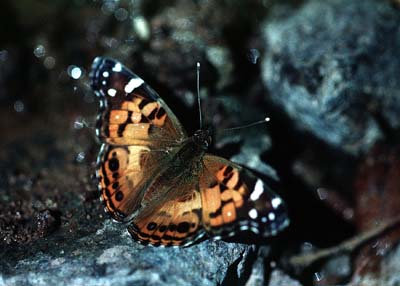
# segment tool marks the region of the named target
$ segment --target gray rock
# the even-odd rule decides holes
[[[290,117],[296,122],[297,126],[311,132],[318,137],[332,145],[352,154],[365,151],[383,134],[384,126],[397,129],[400,125],[400,120],[397,115],[400,108],[399,91],[400,58],[398,54],[400,46],[400,31],[398,24],[400,20],[400,14],[386,1],[367,0],[363,1],[330,0],[328,1],[307,1],[303,7],[288,15],[287,8],[275,9],[274,20],[265,22],[263,29],[265,37],[266,54],[263,58],[262,69],[263,80],[270,92],[271,99],[285,110]]]
[[[265,285],[265,271],[264,258],[260,256],[259,256],[254,263],[252,269],[252,271],[248,280],[247,281],[245,286],[260,286]]]
[[[287,285],[294,286],[301,286],[301,284],[297,281],[293,279],[289,276],[280,270],[278,268],[271,273],[270,280],[268,285],[271,286],[289,286]]]
[[[53,237],[46,242],[47,246],[36,244],[27,249],[8,251],[3,251],[0,260],[0,285],[83,285],[87,286],[94,285],[218,285],[224,280],[229,267],[234,263],[240,263],[246,258],[248,253],[254,251],[251,246],[209,240],[189,248],[165,248],[145,247],[133,241],[121,225],[115,224],[108,220],[104,222],[104,227],[91,235],[72,241],[66,240],[62,234],[58,241]],[[244,270],[238,268],[237,276],[240,278]],[[26,256],[15,262],[15,256]],[[29,255],[32,250],[35,254]]]

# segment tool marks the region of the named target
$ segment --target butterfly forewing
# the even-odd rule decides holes
[[[100,102],[100,112],[97,121],[97,136],[109,144],[118,145],[142,145],[159,147],[168,146],[186,138],[184,130],[174,115],[162,99],[140,78],[120,63],[114,60],[106,58],[96,58],[93,63],[91,75],[92,87],[99,98]]]
[[[108,58],[96,58],[93,63],[91,75],[92,86],[100,102],[100,110],[97,120],[97,127],[96,132],[98,136],[104,143],[98,157],[97,175],[102,199],[107,210],[113,218],[119,221],[129,220],[130,216],[139,208],[144,194],[151,180],[169,160],[177,150],[180,142],[186,138],[184,130],[168,107],[162,100],[144,81],[118,62]]]

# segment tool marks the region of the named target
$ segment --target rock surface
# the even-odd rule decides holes
[[[133,242],[128,234],[121,225],[117,225],[107,220],[101,229],[90,235],[74,240],[70,239],[66,240],[62,235],[56,236],[29,248],[3,252],[1,258],[1,266],[0,285],[124,285],[214,285],[221,284],[226,277],[227,271],[233,262],[239,262],[245,258],[251,247],[243,245],[212,241],[206,241],[190,248],[181,249],[177,248],[163,248],[145,247]],[[239,277],[242,273],[238,273]]]
[[[384,1],[375,0],[359,1],[332,0],[328,1],[308,1],[298,10],[291,13],[286,9],[280,8],[275,11],[276,17],[275,21],[267,20],[263,29],[265,38],[266,52],[262,65],[262,73],[265,84],[270,92],[271,99],[285,110],[300,128],[311,132],[318,137],[338,148],[353,154],[366,151],[386,132],[386,128],[399,128],[400,120],[397,114],[400,109],[399,90],[400,59],[397,55],[400,47],[400,31],[398,27],[400,16],[397,10]]]

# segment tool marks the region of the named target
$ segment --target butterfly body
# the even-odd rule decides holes
[[[115,220],[129,223],[128,230],[134,239],[144,244],[168,246],[186,246],[192,244],[205,235],[216,238],[229,237],[243,231],[250,231],[264,237],[274,235],[288,225],[287,213],[283,201],[261,181],[247,170],[227,160],[207,153],[212,140],[209,131],[202,128],[189,137],[175,116],[162,99],[140,78],[117,61],[106,58],[95,58],[91,74],[92,86],[100,101],[100,111],[97,120],[97,136],[104,142],[98,157],[97,177],[99,181],[99,188],[106,210]]]

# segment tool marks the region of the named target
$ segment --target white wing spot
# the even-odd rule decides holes
[[[129,82],[125,87],[124,89],[126,93],[130,93],[135,89],[142,85],[144,83],[142,79],[138,78],[132,78]]]
[[[248,212],[248,213],[250,217],[250,218],[255,219],[258,217],[258,213],[256,209],[254,208],[252,209]]]
[[[108,71],[104,71],[103,73],[103,77],[107,78],[108,76],[109,78],[109,72]]]
[[[281,206],[282,200],[279,198],[275,198],[273,199],[272,199],[271,203],[273,208],[276,209],[280,204]]]
[[[109,96],[114,97],[116,95],[117,91],[115,89],[111,88],[107,90],[107,92]]]
[[[264,223],[266,223],[268,221],[267,217],[262,217],[261,221]]]
[[[254,201],[258,200],[261,195],[264,191],[264,189],[262,181],[259,178],[256,183],[253,191],[250,196],[250,198],[253,202]]]
[[[122,71],[122,67],[121,63],[116,63],[114,67],[111,69],[115,72],[121,72]]]
[[[102,85],[106,85],[108,83],[105,81],[106,80],[102,81]]]

